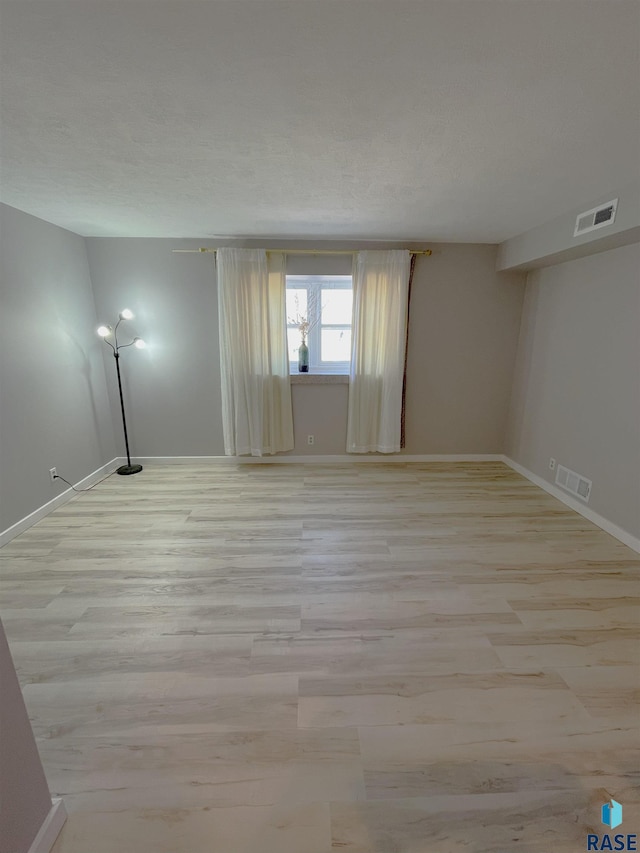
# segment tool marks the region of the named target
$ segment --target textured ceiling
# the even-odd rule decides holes
[[[243,236],[319,237],[499,242],[638,178],[640,81],[640,5],[634,0],[311,0],[145,0],[44,0],[14,0],[0,4],[1,201],[85,235],[174,237]]]

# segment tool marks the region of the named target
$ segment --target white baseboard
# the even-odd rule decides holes
[[[0,533],[0,548],[53,511],[68,502],[75,494],[71,488],[68,488],[57,496],[4,531]],[[113,473],[122,462],[121,458],[115,458],[87,476],[75,484],[75,488],[87,488],[94,484],[107,475]]]
[[[635,551],[640,553],[640,539],[615,524],[564,492],[555,485],[545,480],[506,456],[502,456],[504,463],[530,481],[561,501],[566,505]]]
[[[66,820],[67,816],[66,810],[62,799],[56,798],[52,800],[52,806],[37,835],[30,847],[28,853],[50,853],[57,838]]]
[[[195,456],[173,457],[136,457],[135,461],[141,464],[218,464],[299,464],[304,463],[313,464],[376,463],[385,462],[390,463],[423,462],[501,462],[505,459],[502,454],[425,454],[413,455],[412,454],[347,454],[325,455],[279,455],[258,457],[246,456]]]

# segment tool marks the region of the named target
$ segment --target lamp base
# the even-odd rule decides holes
[[[143,470],[143,466],[139,464],[134,464],[130,465],[123,465],[117,469],[116,473],[120,475],[132,475],[140,472]]]

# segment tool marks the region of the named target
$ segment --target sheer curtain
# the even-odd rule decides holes
[[[402,396],[407,326],[408,297],[411,255],[405,250],[359,252],[355,261],[353,280],[354,302],[352,336],[352,351],[349,392],[347,439],[347,453],[379,452],[384,453],[400,452],[401,447]]]
[[[245,455],[259,456],[294,449],[293,426],[287,343],[285,259],[284,255],[257,250],[225,248],[217,250],[217,270],[223,425],[226,456]]]

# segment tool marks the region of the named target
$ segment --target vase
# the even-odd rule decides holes
[[[308,347],[303,340],[298,350],[298,372],[305,373],[309,372],[309,352]]]

